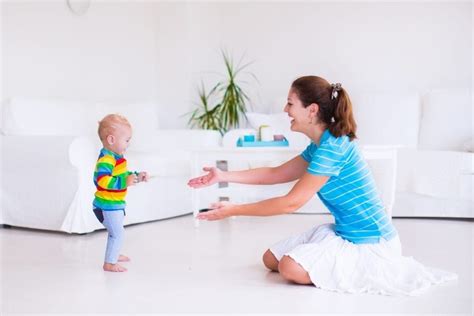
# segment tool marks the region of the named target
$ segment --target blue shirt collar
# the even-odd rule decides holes
[[[332,135],[329,130],[330,129],[326,129],[321,136],[320,140],[320,144],[324,142],[329,138],[332,136]]]
[[[112,151],[105,148],[102,148],[101,152],[104,154],[111,155],[116,159],[124,158],[123,157],[123,155],[120,155]]]

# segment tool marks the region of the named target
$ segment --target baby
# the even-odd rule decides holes
[[[104,225],[108,232],[108,237],[103,268],[105,271],[118,272],[123,272],[128,270],[126,268],[118,264],[118,262],[130,261],[129,257],[119,254],[122,245],[124,229],[123,224],[126,203],[125,199],[128,187],[140,182],[149,180],[147,172],[131,172],[127,170],[127,161],[123,156],[129,144],[132,134],[132,130],[131,125],[125,117],[117,114],[109,114],[99,122],[98,133],[103,146],[99,155],[94,174],[94,183],[97,189],[93,203],[93,211],[98,220]]]

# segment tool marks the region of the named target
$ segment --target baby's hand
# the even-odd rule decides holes
[[[147,172],[140,172],[138,175],[138,181],[140,182],[144,182],[142,181],[147,182],[149,180],[149,176]]]
[[[135,174],[134,173],[130,174],[127,178],[127,187],[135,185],[137,182],[138,184],[138,176]]]

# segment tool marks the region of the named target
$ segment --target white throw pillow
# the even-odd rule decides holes
[[[147,145],[150,141],[150,137],[154,137],[153,134],[158,128],[158,117],[156,105],[151,103],[134,103],[130,104],[110,103],[97,103],[94,112],[89,114],[94,118],[95,124],[95,130],[97,130],[98,123],[106,114],[120,114],[127,118],[132,126],[133,132],[132,143],[141,148]]]
[[[473,137],[472,125],[473,121],[472,96],[472,91],[467,89],[463,90],[459,89],[454,89],[450,90],[438,90],[432,91],[426,94],[423,99],[423,105],[419,147],[425,149],[450,150],[455,150],[462,151],[465,140]]]
[[[155,131],[158,127],[158,119],[157,108],[155,104],[149,103],[133,103],[129,104],[109,103],[97,103],[96,108],[95,115],[97,120],[99,120],[108,114],[112,114],[116,113],[125,116],[129,120],[132,126],[134,131]]]
[[[86,102],[65,100],[54,98],[35,98],[17,97],[9,100],[3,107],[3,131],[5,135],[80,135],[88,132],[89,129],[93,127],[93,121],[88,115],[93,106]]]
[[[410,147],[416,147],[418,143],[419,124],[420,112],[420,99],[418,94],[414,93],[371,92],[365,93],[354,93],[350,95],[351,100],[353,105],[355,120],[357,124],[357,130],[356,134],[361,145],[402,145]]]

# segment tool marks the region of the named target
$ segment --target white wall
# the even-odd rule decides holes
[[[285,98],[290,83],[298,76],[308,74],[319,74],[331,81],[341,82],[350,91],[385,91],[410,90],[423,91],[434,88],[471,87],[472,39],[472,24],[471,3],[433,3],[429,2],[417,3],[353,3],[306,3],[221,3],[193,4],[193,22],[196,27],[192,31],[195,40],[194,69],[223,69],[218,59],[210,58],[220,46],[225,46],[237,55],[245,51],[250,60],[255,60],[252,70],[260,78],[259,97],[255,98],[256,106],[274,106],[274,98]]]
[[[139,5],[124,3],[117,5],[102,3],[94,4],[86,16],[76,16],[68,11],[65,1],[43,2],[5,2],[3,13],[4,36],[3,40],[6,87],[7,96],[28,94],[39,96],[78,97],[90,99],[102,98],[125,99],[134,99],[138,96],[152,98],[154,89],[153,85],[156,81],[154,72],[156,55],[154,32],[154,17],[145,3]]]
[[[303,74],[318,74],[332,81],[339,81],[350,91],[386,91],[413,90],[422,92],[434,88],[470,87],[472,83],[472,6],[471,2],[421,3],[394,2],[386,3],[267,2],[109,2],[93,1],[86,16],[75,16],[68,11],[64,1],[46,2],[2,2],[2,31],[4,98],[15,96],[51,96],[91,100],[154,101],[159,105],[161,127],[165,128],[184,127],[186,119],[179,116],[191,109],[196,98],[196,87],[202,79],[209,84],[220,78],[208,72],[225,72],[219,49],[226,48],[237,58],[244,54],[255,63],[249,68],[259,79],[261,84],[248,87],[256,110],[281,109],[291,81]]]

